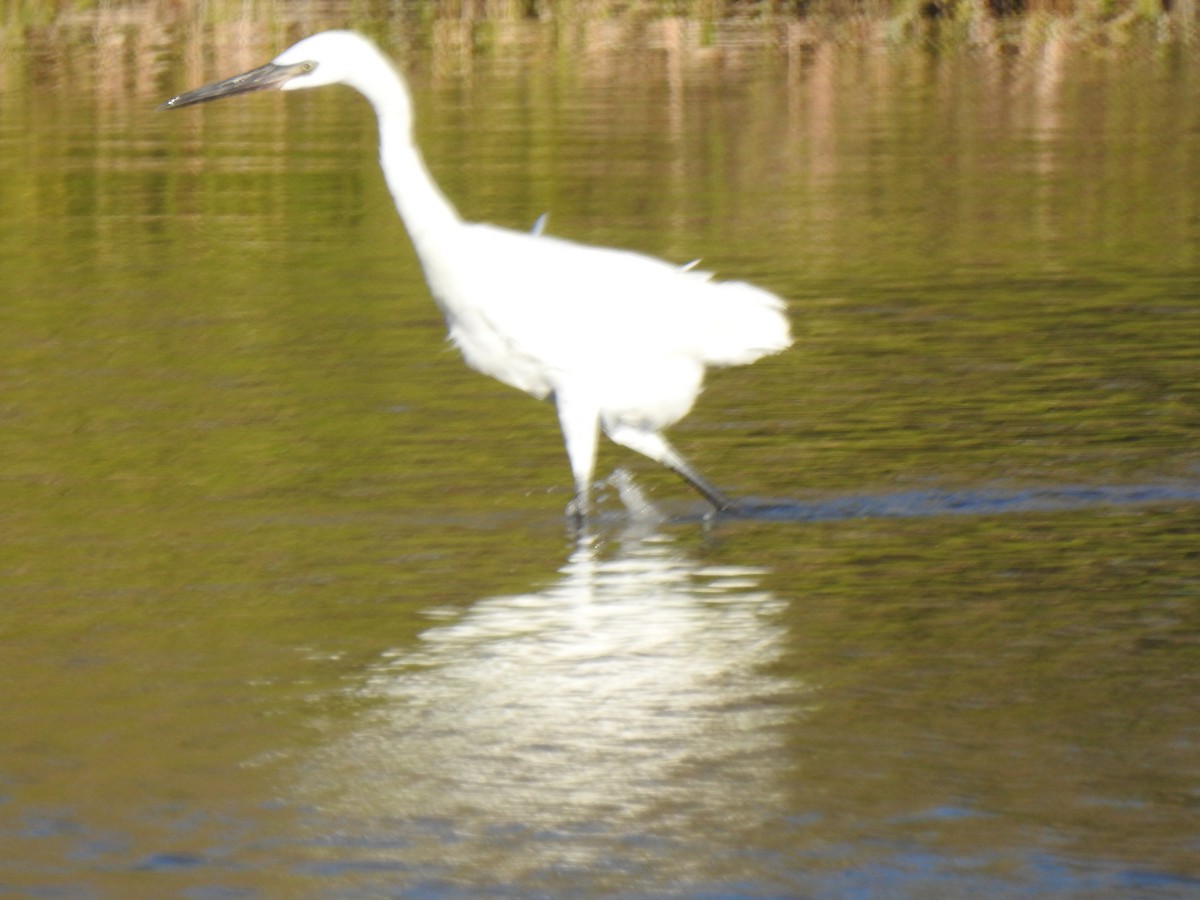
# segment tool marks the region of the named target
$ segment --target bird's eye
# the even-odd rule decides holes
[[[317,63],[311,59],[301,64],[300,69],[302,74],[309,74],[317,68]]]

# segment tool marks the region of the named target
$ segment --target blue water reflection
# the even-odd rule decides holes
[[[992,515],[1074,510],[1110,506],[1131,506],[1172,503],[1194,503],[1200,500],[1200,483],[1145,483],[1128,485],[1060,485],[1018,489],[918,490],[882,494],[845,496],[806,501],[780,500],[756,500],[745,503],[739,510],[739,517],[777,521],[833,521],[858,518],[902,518],[959,515]]]

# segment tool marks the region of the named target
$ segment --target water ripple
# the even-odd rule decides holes
[[[903,518],[957,515],[994,515],[1036,512],[1068,511],[1107,506],[1125,506],[1200,502],[1200,484],[1143,484],[1115,486],[1072,486],[1044,487],[1014,490],[993,489],[935,490],[908,491],[889,494],[849,496],[807,501],[775,500],[748,500],[739,510],[737,517],[773,521],[832,521],[862,518]]]

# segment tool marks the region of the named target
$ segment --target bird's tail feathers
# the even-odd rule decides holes
[[[703,361],[710,365],[738,365],[750,363],[764,356],[780,352],[792,344],[792,340],[784,303],[781,298],[766,290],[745,282],[710,282],[711,289],[704,294],[702,302],[709,303],[710,309],[698,310],[697,322],[703,322],[706,330],[703,341]]]

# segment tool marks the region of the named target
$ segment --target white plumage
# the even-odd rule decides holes
[[[163,105],[174,108],[270,87],[289,91],[338,83],[355,88],[369,100],[379,119],[381,164],[388,187],[412,240],[434,298],[442,310],[451,338],[472,368],[539,398],[555,400],[577,491],[568,511],[579,517],[587,515],[599,427],[614,440],[672,468],[722,511],[734,511],[735,505],[697,473],[663,438],[661,431],[687,414],[701,389],[705,367],[746,364],[792,343],[781,299],[748,283],[714,281],[709,274],[629,251],[589,246],[545,235],[539,222],[532,233],[463,221],[429,175],[413,139],[411,104],[402,78],[370,40],[349,31],[329,31],[301,40],[264,67],[182,94]]]

